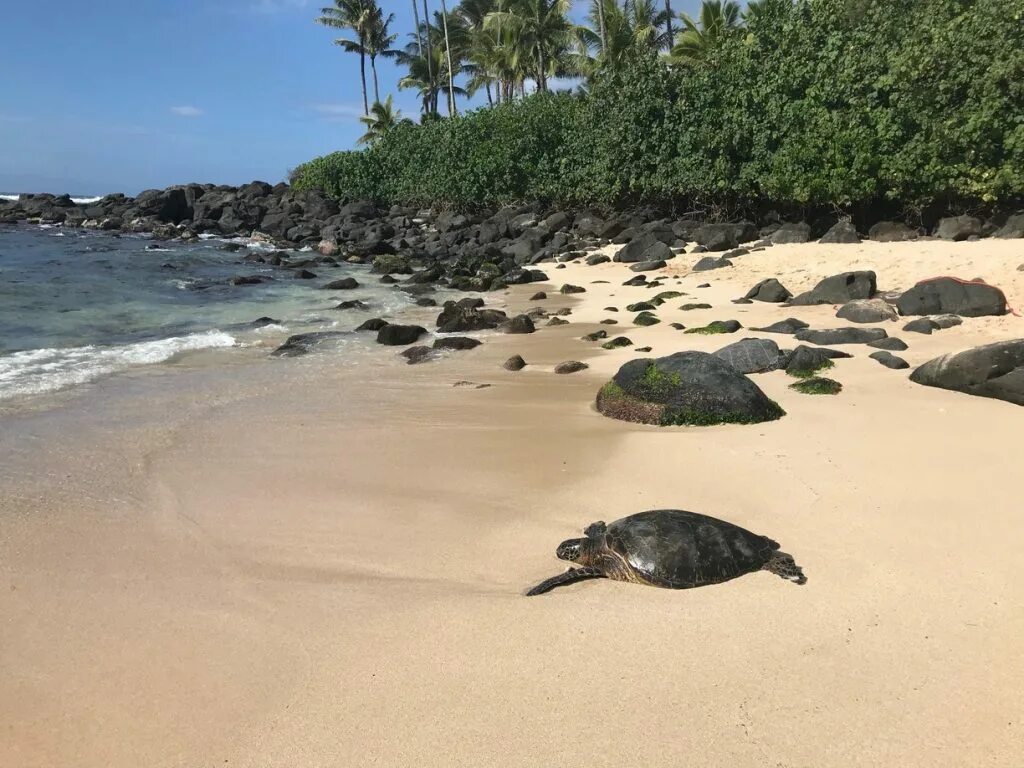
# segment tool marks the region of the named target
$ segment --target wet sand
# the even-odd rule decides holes
[[[621,321],[610,328],[659,355],[686,349],[712,350],[750,334],[696,337],[667,326],[736,318],[749,328],[794,315],[817,327],[844,326],[831,309],[729,304],[762,277],[778,276],[794,293],[839,270],[867,266],[878,271],[880,288],[903,288],[935,273],[984,278],[1004,288],[1013,307],[1024,302],[1024,243],[988,242],[779,246],[740,258],[735,268],[687,276],[691,255],[671,261],[665,286],[690,293],[659,308],[662,325],[636,329],[629,313],[602,310],[644,299],[651,290],[620,286],[631,273],[621,264],[552,269],[547,309],[573,305],[572,323],[526,336],[488,336],[482,348],[407,367],[388,351],[356,367],[309,359],[239,365],[229,376],[205,369],[114,379],[54,411],[2,417],[0,432],[0,765],[25,766],[679,766],[1016,766],[1024,739],[1024,541],[1017,476],[1024,411],[1010,404],[918,386],[871,360],[859,345],[828,374],[845,385],[838,398],[799,395],[782,371],[752,377],[788,414],[765,425],[661,429],[611,421],[592,409],[595,391],[635,350],[606,351],[579,338],[607,316]],[[809,576],[802,588],[761,572],[715,587],[678,592],[598,580],[526,599],[524,589],[564,569],[553,548],[588,524],[658,507],[679,507],[720,517],[779,540]],[[979,318],[926,337],[883,326],[912,345],[903,355],[913,366],[938,354],[1024,333],[1022,319]],[[557,377],[551,368],[567,358],[590,363],[583,373]],[[515,375],[499,367],[514,352],[531,364]],[[555,293],[563,281],[588,288],[570,300]],[[539,286],[524,286],[507,297],[518,308]],[[679,311],[686,301],[708,301],[712,310]],[[462,379],[493,387],[452,387]]]

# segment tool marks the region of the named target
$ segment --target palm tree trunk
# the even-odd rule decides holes
[[[493,101],[490,83],[485,83],[486,92],[489,106],[491,107],[495,106]]]
[[[428,76],[430,87],[431,97],[430,101],[431,105],[430,110],[432,114],[437,112],[437,91],[434,78],[430,20],[427,0],[423,0],[424,15],[426,28],[425,32],[426,42],[427,62]]]
[[[665,0],[666,18],[667,43],[669,52],[674,46],[674,38],[672,24],[672,20],[673,16],[671,7],[670,0]]]
[[[601,50],[603,54],[606,50],[607,42],[604,8],[604,0],[597,0],[601,43]]]
[[[362,45],[362,39],[360,42],[360,64],[362,88],[362,92],[364,104],[364,115],[369,116],[369,110],[367,100],[367,89],[365,67],[365,49]]]
[[[375,99],[375,103],[380,103],[379,93],[378,82],[377,74],[375,66],[375,55],[371,55],[370,58],[373,81]]]
[[[538,73],[537,88],[538,92],[546,92],[547,88],[546,81],[546,65],[543,49],[538,46]]]
[[[415,27],[416,31],[416,37],[418,54],[421,58],[423,55],[423,47],[418,9],[418,5],[416,0],[412,0],[412,5],[414,12]]]
[[[453,78],[453,70],[447,21],[447,13],[445,0],[441,0],[443,25],[444,31],[449,86],[448,90],[449,116],[453,116],[456,112],[455,107],[455,100]]]

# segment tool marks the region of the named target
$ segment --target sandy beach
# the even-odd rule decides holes
[[[688,294],[659,308],[660,325],[636,328],[624,306],[650,296],[651,289],[621,285],[632,273],[622,264],[543,266],[552,282],[487,295],[488,306],[571,308],[570,323],[525,336],[487,334],[480,348],[411,367],[388,350],[354,368],[317,359],[242,362],[227,376],[198,365],[168,374],[119,376],[50,410],[0,416],[0,765],[21,768],[412,766],[774,766],[1018,766],[1024,742],[1024,542],[1018,477],[1024,410],[1009,403],[920,386],[869,358],[860,344],[828,374],[845,386],[836,398],[800,395],[782,370],[751,377],[788,412],[780,421],[746,426],[657,428],[614,421],[595,412],[594,394],[636,350],[607,351],[579,337],[602,327],[660,355],[688,349],[710,351],[755,333],[692,336],[670,327],[736,318],[746,329],[794,316],[818,328],[847,326],[831,306],[733,305],[756,281],[775,276],[795,294],[844,269],[874,269],[880,290],[899,290],[936,274],[983,279],[1003,289],[1014,309],[1024,304],[1024,240],[778,245],[737,259],[733,268],[690,275],[691,254],[670,261],[663,287]],[[589,523],[665,506],[726,519],[781,542],[809,576],[802,588],[763,572],[695,591],[662,590],[605,580],[583,582],[528,600],[523,591],[564,568],[554,548]],[[914,367],[940,354],[1024,335],[1024,319],[1010,315],[972,319],[928,336],[901,332],[905,319],[881,325],[911,346],[902,356]],[[568,359],[590,364],[582,373],[555,376],[552,367]],[[502,370],[501,361],[518,352],[530,364],[518,374]],[[563,282],[586,287],[583,294],[559,296]],[[711,303],[713,309],[681,311],[689,301]],[[527,301],[540,288],[548,300]]]

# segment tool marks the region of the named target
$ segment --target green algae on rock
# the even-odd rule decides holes
[[[643,358],[632,360],[621,367],[612,380],[602,387],[597,396],[597,409],[606,416],[627,421],[664,426],[678,425],[705,426],[720,424],[748,424],[776,420],[785,414],[782,408],[764,394],[762,390],[748,378],[715,356],[702,352],[688,351],[657,359]]]
[[[802,380],[790,385],[790,388],[801,393],[815,395],[835,395],[842,391],[842,385],[838,382],[829,378],[819,377],[813,377]]]

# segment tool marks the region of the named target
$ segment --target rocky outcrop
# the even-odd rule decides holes
[[[776,322],[768,326],[760,328],[753,328],[752,330],[761,332],[785,334],[792,335],[802,330],[809,328],[809,324],[796,318],[786,318],[788,319]]]
[[[813,344],[824,345],[863,344],[884,338],[888,335],[884,329],[847,327],[847,328],[813,330],[809,329],[800,331],[795,334],[797,340],[806,341]]]
[[[621,420],[658,425],[710,425],[728,423],[756,423],[774,420],[784,415],[784,411],[748,378],[714,355],[693,351],[677,353],[661,359],[643,358],[632,360],[621,367],[610,382],[601,389],[597,397],[597,409],[604,415]]]
[[[443,310],[437,317],[437,332],[442,333],[459,333],[497,328],[499,324],[506,320],[505,312],[483,309],[483,301],[479,299],[464,299],[459,301],[446,301],[443,306]]]
[[[918,239],[919,233],[902,222],[887,221],[877,223],[869,229],[868,234],[870,239],[880,242],[898,242]]]
[[[1016,340],[999,342],[936,358],[921,365],[910,376],[911,381],[922,385],[952,390],[978,396],[998,399],[1024,406],[1024,338]]]
[[[885,367],[896,370],[906,369],[910,367],[906,360],[894,355],[888,351],[882,350],[868,355],[871,359],[875,360]]]
[[[740,373],[747,374],[767,372],[784,367],[786,361],[786,357],[774,341],[767,339],[747,338],[726,346],[712,353],[717,357],[723,360]]]
[[[868,299],[873,297],[877,289],[875,272],[871,271],[854,271],[842,273],[828,277],[819,282],[814,288],[793,298],[790,303],[796,305],[843,304],[853,300]]]
[[[404,325],[390,324],[378,330],[377,343],[384,345],[395,346],[414,344],[418,340],[427,333],[426,329],[420,326],[414,325]]]
[[[952,277],[937,277],[920,282],[900,296],[897,302],[897,307],[901,315],[917,315],[950,314],[971,317],[1007,314],[1007,299],[1000,289],[980,281],[970,281]]]
[[[788,300],[793,297],[789,290],[784,287],[776,278],[768,278],[758,283],[749,290],[743,298],[758,301],[772,303],[780,303]]]
[[[973,238],[977,239],[983,236],[984,232],[983,222],[976,217],[965,215],[942,218],[935,231],[935,236],[943,240],[962,241]]]
[[[881,299],[859,299],[844,304],[837,312],[836,317],[858,323],[872,323],[898,320],[898,313],[892,305]]]
[[[834,225],[820,238],[819,242],[823,244],[853,244],[860,243],[861,239],[854,225],[848,221],[840,221]]]

